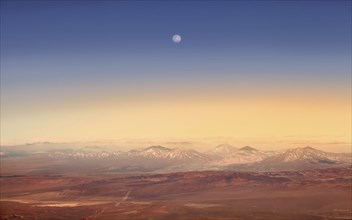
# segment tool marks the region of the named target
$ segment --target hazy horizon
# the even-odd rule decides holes
[[[119,151],[127,151],[135,149],[141,149],[153,146],[161,146],[169,148],[193,149],[202,152],[212,150],[218,146],[223,145],[229,145],[239,149],[246,146],[249,146],[261,151],[280,151],[295,148],[311,147],[328,152],[343,153],[352,153],[350,143],[338,142],[319,142],[316,140],[307,140],[303,141],[293,140],[288,143],[282,140],[270,141],[265,142],[252,140],[251,142],[226,138],[212,138],[210,139],[165,139],[159,140],[137,139],[105,140],[83,141],[84,140],[76,141],[57,142],[47,141],[38,141],[21,143],[1,144],[1,147],[21,146],[40,145],[46,148],[61,149],[59,148],[73,149],[77,148],[77,149],[94,146],[106,148]]]

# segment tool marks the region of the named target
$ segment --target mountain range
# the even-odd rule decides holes
[[[113,172],[141,172],[148,171],[165,172],[180,171],[203,170],[228,170],[251,171],[271,171],[294,170],[302,170],[320,168],[346,166],[351,166],[352,160],[351,153],[333,153],[327,152],[310,147],[295,148],[279,151],[262,151],[249,146],[237,148],[227,144],[222,144],[206,152],[199,152],[193,149],[175,148],[171,148],[160,146],[154,146],[126,151],[117,151],[111,148],[96,146],[89,146],[78,148],[71,148],[67,147],[61,148],[50,147],[37,149],[35,145],[31,145],[12,147],[2,147],[0,154],[1,159],[16,158],[33,158],[50,159],[54,161],[64,160],[73,163],[84,163],[97,164],[97,166],[105,166],[101,169],[106,169]]]

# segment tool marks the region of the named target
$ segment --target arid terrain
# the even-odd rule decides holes
[[[352,206],[351,195],[352,168],[331,168],[302,171],[272,172],[199,171],[170,173],[164,174],[133,173],[96,175],[21,175],[1,176],[1,219],[130,219],[351,219]]]
[[[231,219],[276,219],[280,220],[291,219],[351,219],[352,205],[352,170],[350,153],[330,153],[310,147],[289,149],[282,151],[262,151],[248,146],[239,148],[228,145],[220,145],[207,152],[199,152],[192,149],[170,148],[159,146],[151,146],[146,148],[134,149],[124,152],[97,146],[71,148],[67,146],[43,143],[29,145],[2,147],[0,164],[1,172],[0,184],[1,219],[83,219],[87,220],[102,219],[216,219],[220,220]]]

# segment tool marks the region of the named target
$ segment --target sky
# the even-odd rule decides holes
[[[38,141],[72,141],[108,139],[176,139],[181,140],[218,138],[234,140],[249,144],[279,140],[283,147],[298,142],[305,146],[310,143],[317,143],[332,150],[349,150],[351,146],[351,1],[157,1],[1,1],[1,145]],[[178,33],[183,39],[176,44],[171,37]]]

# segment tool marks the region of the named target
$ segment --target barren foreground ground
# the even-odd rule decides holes
[[[321,170],[286,172],[237,172],[215,171],[189,172],[161,174],[111,174],[88,176],[90,175],[13,175],[1,176],[1,219],[111,219],[239,219],[351,219],[351,176],[351,168],[334,168]]]

